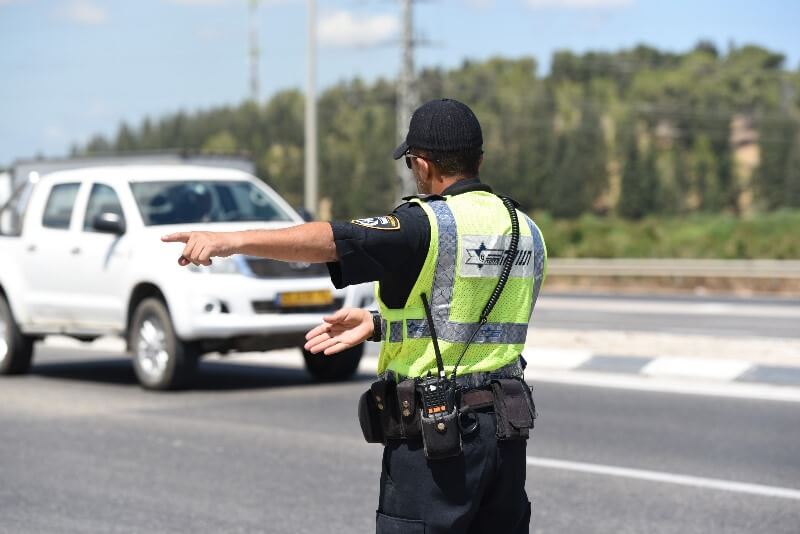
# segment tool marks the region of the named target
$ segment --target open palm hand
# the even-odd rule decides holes
[[[332,355],[360,344],[370,338],[373,333],[373,327],[372,314],[367,310],[356,308],[344,308],[331,315],[323,318],[324,323],[309,331],[306,335],[307,342],[303,348],[314,354],[322,352],[326,355]]]

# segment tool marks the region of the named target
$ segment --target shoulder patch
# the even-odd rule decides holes
[[[352,220],[351,223],[373,229],[380,230],[400,230],[400,223],[397,217],[393,215],[387,215],[385,216],[356,219]]]

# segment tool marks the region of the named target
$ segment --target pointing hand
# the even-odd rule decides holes
[[[230,233],[216,232],[180,232],[162,236],[162,242],[180,242],[186,244],[181,256],[177,261],[182,267],[190,264],[207,266],[211,264],[211,257],[225,257],[229,256],[235,252],[232,238]]]

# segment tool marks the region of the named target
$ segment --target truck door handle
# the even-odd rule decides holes
[[[81,249],[79,247],[75,247],[71,249],[70,252],[73,255],[78,255],[81,253]]]
[[[37,248],[38,247],[34,244],[30,244],[26,249],[27,252],[31,253],[36,252]]]

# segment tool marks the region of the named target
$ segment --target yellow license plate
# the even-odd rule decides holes
[[[305,291],[280,293],[278,296],[278,305],[282,307],[290,307],[321,306],[333,304],[333,293],[329,290],[319,290],[315,291]]]

